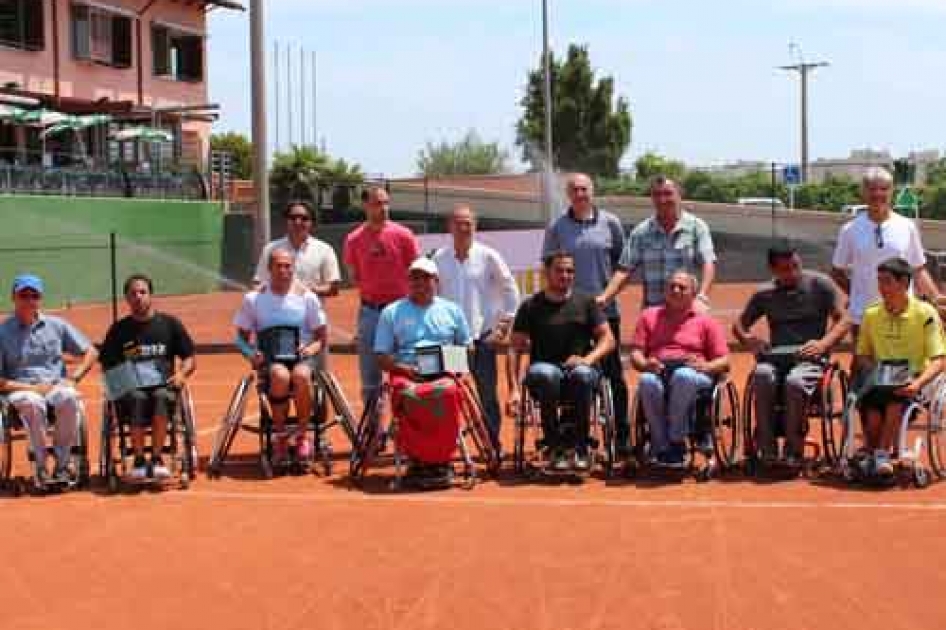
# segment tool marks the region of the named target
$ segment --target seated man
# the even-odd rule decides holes
[[[698,311],[694,304],[698,285],[697,278],[686,272],[680,271],[670,275],[665,290],[665,305],[646,309],[641,315],[636,327],[632,344],[631,362],[634,368],[642,373],[639,384],[639,396],[650,428],[651,454],[659,464],[682,466],[686,459],[686,437],[697,396],[701,391],[712,387],[714,378],[728,371],[729,365],[727,340],[722,326],[709,316]]]
[[[873,304],[865,310],[857,340],[855,363],[857,373],[865,375],[881,361],[908,360],[912,381],[891,393],[876,389],[864,393],[859,403],[867,452],[867,469],[883,477],[895,473],[890,454],[895,445],[905,404],[915,397],[943,371],[946,352],[940,320],[936,308],[910,295],[909,291],[913,272],[908,262],[900,258],[892,258],[881,263],[876,272],[881,301]]]
[[[13,281],[13,315],[0,325],[0,393],[6,395],[27,429],[31,448],[35,456],[36,484],[42,486],[47,478],[46,452],[47,408],[52,407],[55,413],[54,452],[56,463],[54,475],[56,481],[65,482],[72,480],[76,471],[69,471],[71,449],[77,444],[82,403],[76,386],[93,366],[98,352],[81,333],[64,320],[41,312],[40,307],[44,288],[41,279],[33,275],[19,275]],[[67,377],[62,353],[82,357],[71,377]]]
[[[107,332],[102,348],[100,360],[104,369],[109,370],[125,362],[136,363],[154,373],[148,375],[156,381],[160,377],[161,384],[146,386],[128,393],[117,401],[118,413],[131,423],[131,440],[134,456],[131,477],[141,479],[151,476],[157,479],[167,478],[170,473],[162,458],[161,450],[165,443],[169,418],[177,401],[177,393],[195,370],[194,345],[182,323],[175,317],[155,310],[152,304],[153,281],[145,275],[134,274],[124,282],[124,295],[131,313],[112,325]],[[152,451],[150,463],[145,459],[145,433],[148,426],[152,429]],[[175,370],[175,359],[179,360]]]
[[[282,249],[272,249],[269,255],[268,264],[270,278],[268,283],[246,294],[234,321],[238,331],[237,343],[241,351],[255,369],[263,371],[267,384],[275,438],[274,457],[276,462],[284,462],[288,454],[288,438],[284,429],[291,397],[300,425],[296,435],[296,455],[301,462],[311,458],[312,448],[305,431],[306,423],[311,416],[314,396],[313,381],[316,359],[327,338],[326,318],[317,296],[301,284],[293,282],[293,261],[291,253]],[[253,339],[259,347],[261,333],[276,327],[286,327],[297,330],[299,344],[291,360],[277,362],[263,352],[264,348],[250,346]]]
[[[590,414],[601,361],[614,351],[616,343],[606,319],[593,296],[574,292],[575,261],[571,254],[557,250],[544,258],[545,289],[524,301],[517,311],[513,326],[513,375],[520,375],[522,354],[530,353],[531,362],[525,378],[525,385],[540,407],[543,424],[544,442],[551,455],[549,463],[552,470],[562,472],[569,470],[568,451],[574,450],[574,469],[584,472],[590,468],[588,446]],[[558,406],[564,401],[573,403],[576,434],[572,436],[563,435]],[[510,409],[517,408],[520,397],[518,380],[513,376],[510,380]]]
[[[848,327],[842,311],[838,292],[833,282],[825,275],[803,269],[800,255],[787,243],[781,243],[768,250],[768,261],[773,280],[763,285],[753,294],[733,328],[733,335],[752,352],[760,353],[771,347],[797,347],[797,352],[786,367],[763,361],[757,363],[753,377],[755,396],[756,444],[764,461],[775,461],[779,455],[773,412],[777,403],[784,402],[785,460],[790,465],[800,464],[803,454],[804,441],[803,428],[809,399],[823,374],[824,359],[831,350],[846,334]],[[767,320],[770,343],[760,339],[749,330],[763,316]],[[778,401],[780,380],[784,385],[784,400]]]
[[[404,394],[423,378],[417,367],[417,350],[424,346],[471,346],[472,340],[465,316],[458,305],[437,296],[438,268],[430,258],[419,257],[408,268],[408,295],[385,307],[381,314],[375,336],[374,347],[380,369],[390,376],[394,408],[401,407]],[[455,449],[459,418],[457,391],[444,382],[444,390],[439,394],[449,398],[444,405],[450,422],[427,423],[417,418],[403,417],[398,438],[410,457],[423,452],[423,461],[413,462],[415,472],[422,472],[438,477],[449,474],[449,461]],[[425,396],[430,394],[417,390],[418,395]]]

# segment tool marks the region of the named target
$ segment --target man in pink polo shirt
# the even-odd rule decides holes
[[[722,326],[708,315],[698,312],[694,307],[698,284],[697,278],[686,272],[680,271],[673,274],[666,285],[664,305],[646,309],[641,315],[636,327],[632,344],[631,363],[640,372],[639,395],[650,430],[651,455],[659,464],[678,466],[685,464],[687,427],[698,392],[712,386],[715,377],[728,371],[729,365],[727,340]]]
[[[408,291],[407,281],[409,265],[420,255],[420,246],[414,235],[408,228],[388,219],[390,203],[389,195],[383,187],[373,186],[363,193],[362,199],[366,214],[366,221],[346,236],[343,251],[343,257],[354,283],[358,288],[361,300],[357,325],[359,364],[363,401],[367,401],[380,385],[381,376],[374,350],[375,332],[381,312],[387,305],[406,296]]]

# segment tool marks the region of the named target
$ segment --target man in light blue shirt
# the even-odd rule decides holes
[[[470,346],[472,340],[466,318],[459,306],[445,299],[437,297],[438,269],[435,263],[428,258],[420,257],[411,264],[408,271],[409,287],[408,296],[385,307],[381,314],[374,340],[374,348],[381,370],[394,375],[404,376],[412,380],[417,380],[416,349],[423,346],[450,345]]]

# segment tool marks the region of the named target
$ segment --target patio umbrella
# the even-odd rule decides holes
[[[12,122],[24,125],[45,127],[56,124],[70,117],[60,112],[44,109],[37,110],[21,110],[11,117]]]
[[[26,111],[21,108],[10,105],[4,104],[0,104],[0,120],[11,120],[21,115]]]
[[[112,120],[112,116],[101,114],[93,114],[95,115],[72,116],[68,116],[62,120],[51,125],[41,132],[41,137],[45,137],[68,131],[76,132],[94,126],[108,123]]]
[[[147,142],[171,142],[173,138],[172,134],[162,129],[140,126],[123,129],[114,133],[112,138],[119,141],[140,140]]]

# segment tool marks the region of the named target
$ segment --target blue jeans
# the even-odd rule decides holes
[[[572,368],[566,368],[553,364],[540,362],[531,364],[526,375],[525,384],[530,394],[539,404],[542,417],[545,444],[552,449],[574,446],[578,448],[586,447],[589,434],[589,423],[593,399],[599,375],[595,368],[583,365]],[[574,406],[574,420],[576,435],[570,437],[562,435],[559,413],[559,404],[564,401],[570,401]]]
[[[361,386],[362,400],[366,404],[372,395],[377,391],[381,384],[381,373],[374,350],[375,333],[380,316],[380,311],[361,305],[359,311],[357,326],[359,367]]]
[[[477,390],[485,415],[485,420],[494,447],[498,449],[500,445],[501,413],[497,393],[497,370],[496,353],[492,346],[485,342],[490,333],[486,331],[474,344],[473,363],[471,367]]]
[[[695,403],[699,392],[712,387],[713,381],[711,377],[688,367],[682,367],[675,370],[670,378],[668,392],[663,377],[652,373],[642,373],[639,383],[639,395],[650,430],[651,452],[655,456],[666,452],[670,444],[684,444],[688,429],[688,425],[694,410]]]

